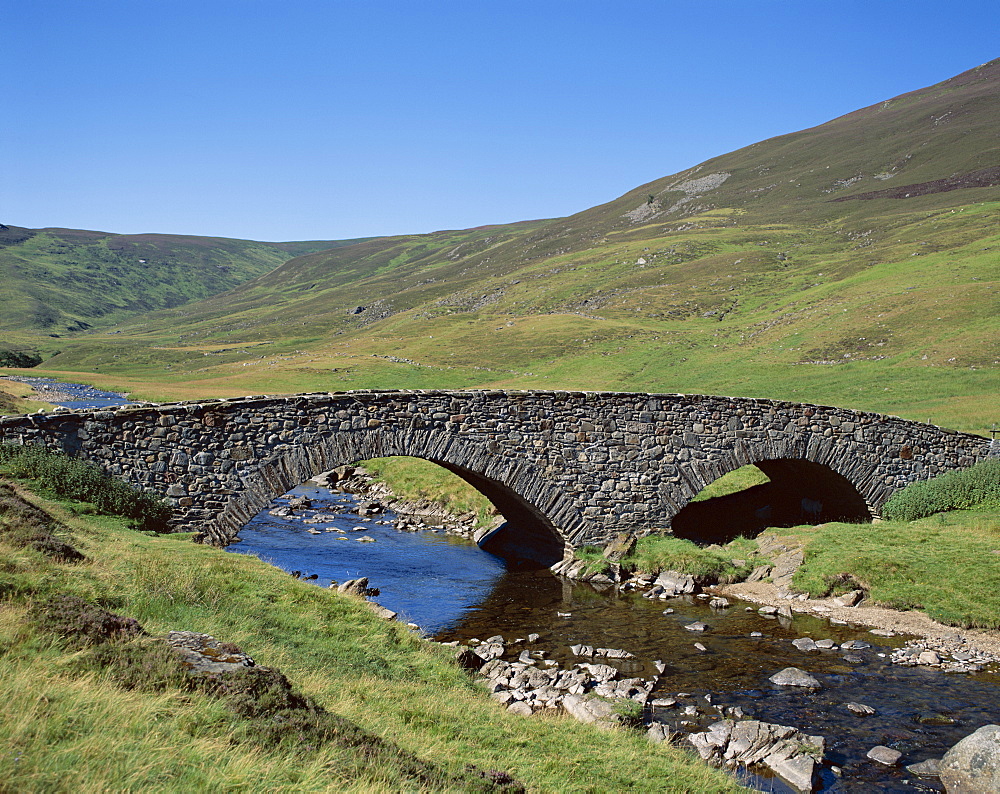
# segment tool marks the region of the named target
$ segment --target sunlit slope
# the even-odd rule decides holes
[[[292,257],[341,244],[333,241],[269,243],[233,239],[151,234],[121,235],[90,231],[52,228],[36,230],[0,225],[0,329],[30,340],[33,335],[48,336],[83,330],[136,314],[173,306],[223,292],[271,270]]]
[[[229,293],[121,325],[115,337],[91,337],[43,365],[64,371],[95,372],[124,385],[126,377],[151,397],[347,388],[502,386],[683,391],[782,397],[885,411],[981,432],[996,416],[1000,346],[1000,167],[1000,60],[946,81],[797,133],[771,139],[643,186],[611,202],[564,219],[434,234],[380,239],[299,257]]]

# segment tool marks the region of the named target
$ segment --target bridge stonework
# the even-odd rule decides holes
[[[365,459],[404,454],[433,461],[462,476],[486,495],[512,523],[566,547],[605,543],[623,530],[642,534],[670,528],[671,519],[705,486],[727,472],[751,463],[799,490],[805,501],[855,502],[874,517],[891,493],[911,482],[974,463],[990,454],[988,439],[873,413],[768,400],[672,394],[468,390],[464,391],[365,391],[256,397],[128,407],[88,412],[66,411],[0,419],[0,442],[37,444],[83,456],[117,476],[171,499],[177,531],[201,531],[209,542],[224,546],[270,500],[320,472]]]

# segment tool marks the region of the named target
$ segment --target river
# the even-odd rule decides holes
[[[711,609],[703,599],[688,597],[659,601],[609,588],[604,592],[537,570],[514,569],[470,542],[431,528],[416,532],[397,532],[391,512],[365,520],[350,512],[356,505],[355,497],[306,484],[275,501],[276,508],[304,495],[313,501],[313,509],[292,517],[275,517],[265,510],[247,525],[229,551],[255,555],[283,569],[316,576],[319,587],[365,575],[381,591],[375,600],[437,640],[466,642],[499,634],[511,641],[536,632],[548,658],[567,668],[581,661],[569,648],[577,644],[623,649],[636,658],[607,661],[629,676],[655,677],[657,661],[666,665],[653,696],[678,700],[677,708],[649,710],[646,717],[692,733],[720,719],[720,710],[737,706],[756,719],[792,726],[827,740],[822,792],[942,791],[936,780],[919,780],[902,766],[889,769],[865,758],[872,746],[885,745],[901,750],[905,765],[940,756],[956,742],[984,724],[1000,723],[1000,676],[993,673],[947,674],[930,668],[895,666],[888,657],[907,637],[878,638],[863,627],[831,624],[828,620],[796,614],[792,619],[763,616],[751,605],[737,602],[727,609]],[[768,682],[768,676],[789,665],[808,671],[824,684],[818,691],[779,687]],[[803,637],[835,641],[861,640],[872,647],[852,652],[853,662],[835,650],[802,652],[791,641]],[[749,775],[744,781],[762,790],[791,791],[780,780]],[[876,715],[858,718],[844,708],[849,701],[874,707]],[[684,626],[698,620],[710,626],[696,637]],[[303,523],[307,516],[319,516],[317,523]]]

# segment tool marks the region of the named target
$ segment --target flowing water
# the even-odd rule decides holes
[[[126,405],[130,403],[123,394],[104,391],[88,385],[62,382],[47,378],[35,377],[12,376],[7,379],[29,384],[34,388],[39,398],[47,402],[72,409],[87,410]]]
[[[254,554],[286,570],[318,575],[318,586],[366,575],[381,592],[376,600],[440,641],[483,639],[500,633],[509,641],[538,632],[538,646],[563,667],[590,660],[573,656],[569,646],[577,644],[623,649],[635,655],[635,660],[599,660],[616,666],[627,676],[655,677],[657,660],[665,665],[653,697],[677,699],[676,707],[651,710],[646,716],[690,733],[721,719],[720,710],[737,705],[754,718],[787,725],[827,738],[822,791],[837,792],[942,790],[937,781],[918,780],[902,767],[890,770],[866,759],[866,752],[879,743],[903,751],[903,765],[941,756],[954,743],[986,723],[1000,723],[1000,676],[990,673],[948,674],[926,668],[894,666],[888,658],[892,648],[903,644],[904,637],[880,638],[861,627],[834,625],[824,619],[798,615],[791,619],[766,617],[738,602],[726,610],[712,610],[702,598],[651,600],[610,588],[604,592],[554,576],[546,570],[514,569],[465,540],[438,531],[398,532],[391,512],[366,521],[348,512],[356,505],[355,497],[306,484],[275,503],[280,506],[291,496],[308,496],[323,521],[307,525],[300,517],[278,518],[264,511],[246,526],[231,551]],[[800,652],[790,642],[797,637],[868,642],[872,647],[853,652],[854,662],[837,650]],[[804,669],[822,681],[819,691],[774,686],[767,677],[788,665]],[[748,776],[747,783],[765,790],[789,791],[779,780]],[[875,707],[876,716],[856,717],[845,709],[850,701]],[[693,633],[683,627],[698,620],[710,626],[705,632]],[[366,535],[376,542],[357,542]]]

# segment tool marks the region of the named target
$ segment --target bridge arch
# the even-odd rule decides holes
[[[768,526],[780,527],[839,520],[850,521],[868,521],[877,514],[878,495],[875,466],[847,444],[834,448],[832,444],[797,444],[793,438],[782,443],[758,445],[742,444],[712,461],[698,462],[691,466],[687,491],[694,491],[671,519],[671,529],[677,536],[701,542],[715,543],[728,541],[739,535],[755,535]],[[720,477],[747,465],[757,466],[770,481],[729,495],[699,502],[690,501],[704,487]]]
[[[419,458],[439,465],[463,479],[485,496],[506,520],[501,544],[495,533],[479,539],[484,548],[550,565],[562,559],[568,542],[549,516],[564,514],[572,515],[572,507],[560,492],[547,486],[526,463],[486,454],[482,447],[441,433],[408,431],[404,433],[381,429],[336,434],[312,445],[290,448],[240,472],[243,486],[238,494],[233,494],[206,534],[211,543],[227,546],[247,522],[276,498],[317,474],[362,460],[398,456]]]

